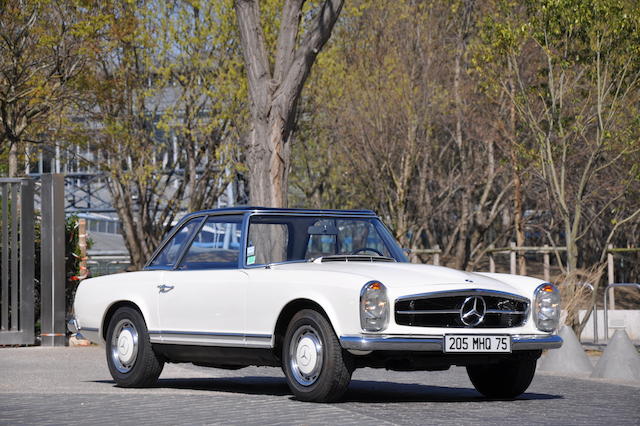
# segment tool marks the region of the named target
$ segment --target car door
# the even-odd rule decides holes
[[[207,217],[198,230],[191,238],[176,268],[164,271],[162,283],[159,287],[158,305],[161,328],[161,339],[163,343],[195,345],[224,346],[244,346],[246,302],[248,278],[246,273],[238,268],[241,243],[242,215],[220,215]]]

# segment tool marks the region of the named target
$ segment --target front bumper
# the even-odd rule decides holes
[[[342,347],[349,350],[370,351],[426,351],[443,352],[443,336],[419,336],[379,335],[359,335],[357,336],[341,336],[339,340]],[[556,335],[512,335],[512,351],[552,349],[561,347],[563,342],[562,338]]]
[[[76,317],[73,317],[68,320],[67,325],[68,330],[73,334],[74,334],[78,333],[79,329],[80,328],[76,319],[74,318]]]
[[[76,318],[75,317],[71,317],[67,322],[67,328],[71,333],[73,336],[74,334],[77,339],[85,339],[85,337],[81,332],[81,330],[85,330],[80,327],[80,326]]]

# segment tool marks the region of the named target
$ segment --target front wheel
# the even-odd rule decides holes
[[[285,336],[282,355],[283,368],[289,387],[297,398],[303,401],[328,402],[338,400],[345,392],[351,379],[352,368],[349,356],[343,351],[333,330],[327,319],[316,311],[307,309],[299,312],[293,317],[287,329]]]
[[[536,359],[514,359],[502,361],[496,364],[482,365],[471,365],[467,366],[467,372],[470,379],[476,390],[488,398],[503,399],[512,399],[520,395],[526,391],[530,384],[534,376],[536,368]]]
[[[106,351],[107,363],[111,374],[117,385],[124,387],[146,387],[155,385],[165,363],[157,357],[152,348],[144,319],[138,311],[129,307],[122,307],[116,311],[109,322],[106,339]]]

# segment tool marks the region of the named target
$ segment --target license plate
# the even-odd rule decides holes
[[[456,353],[511,353],[511,337],[502,335],[445,335],[443,351]]]

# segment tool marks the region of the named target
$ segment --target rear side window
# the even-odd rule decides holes
[[[178,260],[184,246],[184,245],[188,243],[190,237],[200,225],[203,219],[202,217],[197,217],[186,222],[174,236],[167,242],[163,248],[154,259],[149,266],[153,267],[168,268],[173,268]]]
[[[238,267],[239,254],[240,253],[242,215],[231,215],[229,216],[217,216],[209,217],[196,235],[180,264],[179,269],[233,269]]]
[[[249,234],[246,261],[247,265],[260,264],[267,264],[287,261],[289,259],[287,251],[289,244],[289,229],[286,224],[270,223],[251,223],[249,230]]]

